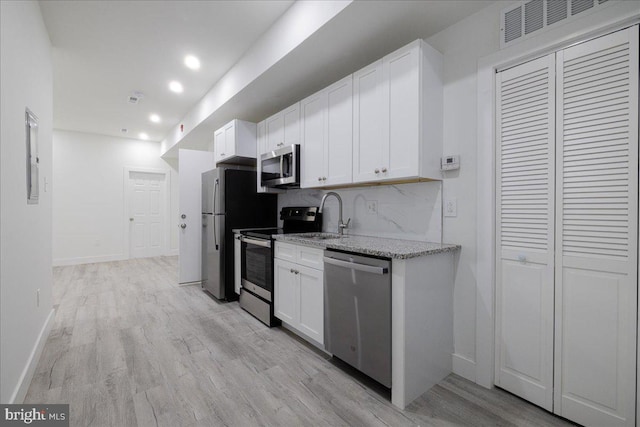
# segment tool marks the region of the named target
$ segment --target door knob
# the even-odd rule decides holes
[[[129,219],[130,222],[133,222],[134,220],[133,216],[132,218],[131,216]]]
[[[374,171],[376,175],[377,174],[380,172],[379,169],[375,169]]]
[[[186,214],[182,214],[181,217],[183,219],[187,218],[186,217]]]
[[[183,229],[184,229],[188,226],[184,223],[183,223],[178,226]]]
[[[387,168],[384,167],[381,169],[382,173],[386,173],[387,172]]]

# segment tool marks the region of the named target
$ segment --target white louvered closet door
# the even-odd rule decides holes
[[[558,209],[556,218],[555,339],[554,413],[589,426],[635,426],[636,386],[637,289],[638,177],[638,30],[637,26],[568,48],[557,53],[557,67],[556,204]]]
[[[498,73],[496,94],[497,112],[497,190],[496,341],[495,381],[497,385],[522,397],[548,410],[552,410],[553,398],[553,369],[554,221],[554,162],[555,62],[553,54]]]

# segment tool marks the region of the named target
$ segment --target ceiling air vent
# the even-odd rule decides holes
[[[560,22],[565,23],[578,16],[583,16],[593,11],[612,3],[607,0],[523,0],[501,11],[501,49],[535,34],[541,33],[547,28]]]
[[[594,7],[594,0],[571,0],[571,15],[573,16],[575,15],[583,12]]]

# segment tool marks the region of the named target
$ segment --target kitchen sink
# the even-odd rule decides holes
[[[307,239],[316,240],[323,240],[342,239],[349,237],[347,236],[342,236],[335,234],[316,234],[314,235],[304,236],[300,236]]]

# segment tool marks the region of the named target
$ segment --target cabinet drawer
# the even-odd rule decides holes
[[[295,262],[296,260],[296,245],[290,244],[289,243],[275,242],[275,246],[274,257],[280,259]]]
[[[324,263],[323,259],[324,253],[323,249],[313,248],[305,246],[296,245],[296,262],[301,265],[302,265],[319,270],[323,270]]]

